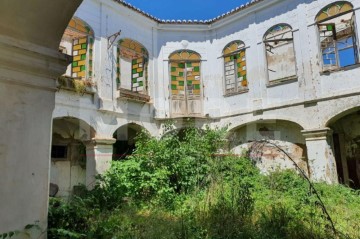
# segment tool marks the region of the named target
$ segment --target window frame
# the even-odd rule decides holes
[[[148,70],[149,60],[149,55],[148,51],[143,44],[137,41],[130,38],[123,38],[118,41],[116,48],[116,71],[115,73],[117,90],[123,91],[124,93],[141,95],[145,96],[149,96]],[[133,68],[134,64],[134,60],[137,60],[141,58],[143,60],[138,64],[142,63],[143,90],[141,91],[134,90],[133,73],[134,75]],[[129,83],[130,81],[130,89],[125,88],[121,86],[122,79],[121,81],[122,76],[121,71],[121,60],[122,58],[130,61],[131,67],[130,76]],[[137,54],[139,54],[143,57],[135,58],[127,58],[121,56],[121,48],[123,47],[127,49],[127,50],[135,52]],[[121,46],[122,41],[126,40],[130,41],[138,46],[145,51],[143,52],[136,52],[135,50],[125,46]],[[146,101],[150,101],[148,97],[146,97]]]
[[[270,27],[265,33],[263,37],[263,47],[265,55],[265,67],[267,82],[266,86],[269,87],[286,83],[290,83],[298,80],[298,73],[297,60],[295,46],[295,42],[294,31],[291,25],[287,23],[279,23]],[[274,42],[277,41],[284,41],[291,42],[292,46],[292,49],[294,57],[294,73],[295,74],[270,80],[268,56],[268,52],[266,43],[269,42]],[[273,30],[277,27],[281,27],[279,26],[285,26],[289,28],[290,29],[286,32],[282,33],[278,33],[277,35],[271,36],[274,38],[282,34],[291,33],[291,38],[287,38],[274,40],[267,40],[268,37],[272,30]]]
[[[243,41],[239,40],[235,40],[230,42],[223,48],[222,54],[224,54],[221,56],[223,60],[223,72],[224,80],[223,84],[224,90],[224,97],[245,93],[249,91],[249,86],[248,88],[249,83],[247,73],[247,68],[246,49],[248,48]],[[231,60],[234,64],[234,73],[233,77],[234,85],[236,85],[232,88],[234,92],[227,92],[227,84],[226,61],[226,57],[233,57],[231,56],[235,56],[237,57]],[[240,80],[238,76],[238,69],[237,55],[242,53],[243,51],[245,60],[242,62],[245,62],[245,79]],[[234,51],[225,54],[225,50],[229,47],[230,47],[234,44],[237,44],[241,47]],[[245,86],[241,84],[244,80],[245,82]],[[239,88],[244,87],[241,89]]]
[[[315,18],[316,31],[318,40],[318,47],[319,55],[321,56],[320,61],[320,67],[321,65],[320,73],[328,73],[345,69],[352,68],[360,63],[359,50],[358,36],[356,24],[356,15],[353,6],[350,2],[344,1],[338,1],[329,4],[322,8],[317,14]],[[323,53],[326,48],[322,48],[321,37],[322,39],[320,26],[329,26],[334,25],[333,33],[336,37],[333,37],[334,48],[336,60],[336,65],[327,67],[326,69],[326,65],[331,65],[329,64],[325,64],[324,59],[324,53]],[[354,59],[354,63],[349,65],[341,66],[338,43],[345,38],[352,38],[352,47],[348,47],[347,49],[353,48],[354,53],[353,54]],[[345,15],[351,13],[353,13],[349,20],[350,22],[351,33],[343,36],[337,39],[336,36],[336,23],[325,23],[327,22]],[[337,4],[342,4],[340,3],[348,4],[351,8],[350,10],[344,11],[319,20],[318,19],[325,9],[329,9]]]

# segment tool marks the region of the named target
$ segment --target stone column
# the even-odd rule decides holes
[[[96,175],[102,174],[110,168],[112,159],[113,151],[113,145],[116,141],[116,139],[110,138],[112,139],[94,138],[86,143],[86,158],[87,156],[86,165],[86,185],[88,189],[92,189],[96,182],[96,178],[95,180]]]
[[[63,0],[56,0],[52,1],[40,0],[25,1],[19,0],[6,0],[0,2],[0,141],[0,234],[16,230],[21,232],[15,238],[46,238],[48,200],[49,190],[50,154],[52,127],[52,112],[55,106],[56,78],[64,73],[69,62],[64,55],[58,52],[59,43],[66,27],[73,14],[82,1],[78,0],[71,1]],[[27,224],[37,225],[30,230],[25,229]]]
[[[302,133],[306,141],[308,161],[309,162],[310,176],[311,180],[318,182],[323,181],[331,184],[338,182],[335,157],[333,151],[332,130],[328,128],[320,128],[322,129],[303,130]]]

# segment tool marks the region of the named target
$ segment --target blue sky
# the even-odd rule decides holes
[[[213,18],[241,5],[251,0],[181,0],[125,0],[125,1],[142,10],[158,18],[163,19],[178,19],[207,20]]]

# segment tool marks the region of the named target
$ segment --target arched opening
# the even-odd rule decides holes
[[[337,69],[356,64],[358,61],[358,54],[356,34],[356,28],[355,13],[351,3],[344,1],[338,1],[325,6],[317,15],[315,20],[318,26],[319,41],[322,58],[322,65],[323,71],[337,70]]]
[[[132,154],[136,148],[136,137],[143,129],[143,127],[133,123],[129,123],[131,124],[127,124],[120,127],[114,132],[113,136],[116,140],[116,141],[113,145],[113,160],[121,160]]]
[[[245,91],[248,89],[248,85],[246,65],[245,45],[243,41],[238,40],[229,43],[223,50],[224,63],[225,81],[225,94],[230,95],[236,93]]]
[[[292,79],[296,77],[296,60],[295,55],[293,34],[291,25],[285,24],[279,24],[272,27],[265,33],[263,41],[264,41],[267,64],[267,68],[268,78],[269,83]]]
[[[249,156],[251,160],[253,160],[263,173],[265,173],[279,169],[294,169],[294,163],[283,153],[275,146],[277,146],[286,151],[295,162],[307,175],[309,171],[308,169],[306,145],[305,140],[301,133],[302,127],[299,125],[293,122],[282,120],[260,120],[262,121],[253,122],[232,130],[228,136],[230,150],[236,154]],[[258,143],[265,140],[265,143]]]
[[[348,185],[353,188],[360,189],[360,109],[354,109],[357,111],[351,110],[347,111],[341,114],[340,113],[340,117],[335,116],[333,120],[330,121],[328,125],[333,131],[333,138],[335,159],[337,168],[339,182]]]
[[[173,53],[169,56],[170,78],[171,111],[171,117],[197,117],[202,116],[202,101],[201,64],[201,58],[200,54],[190,50],[181,50]]]
[[[119,40],[117,49],[116,68],[116,77],[117,87],[123,97],[132,98],[136,97],[137,100],[149,101],[149,97],[144,97],[148,95],[148,70],[149,54],[147,50],[143,45],[136,41],[131,39],[126,38]]]
[[[85,143],[95,136],[95,130],[90,125],[83,121],[83,120],[71,117],[63,117],[61,118],[57,118],[53,120],[52,146],[51,150],[50,191],[50,196],[68,197],[77,189],[79,185],[85,185],[86,181],[86,152]]]
[[[64,75],[60,77],[58,82],[60,86],[64,88],[68,88],[72,89],[77,87],[77,82],[81,83],[82,85],[91,86],[94,84],[91,79],[93,74],[93,54],[94,36],[94,32],[90,26],[84,21],[76,17],[73,17],[66,28],[60,43],[59,51],[68,55],[72,56],[72,63],[68,67]]]

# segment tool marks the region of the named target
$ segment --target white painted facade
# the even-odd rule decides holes
[[[80,96],[70,91],[60,90],[56,95],[56,105],[53,118],[74,117],[84,121],[95,130],[95,139],[112,139],[115,131],[120,127],[130,123],[134,123],[141,126],[155,136],[162,135],[162,124],[169,119],[173,119],[171,105],[171,86],[169,56],[176,51],[185,49],[194,51],[201,55],[201,117],[195,117],[196,125],[229,126],[229,133],[237,136],[230,137],[232,148],[236,153],[240,153],[242,148],[248,148],[248,141],[264,139],[272,139],[289,152],[306,173],[315,180],[338,182],[331,135],[328,128],[332,119],[345,112],[356,111],[360,100],[360,84],[356,78],[360,71],[359,64],[329,73],[323,73],[317,25],[315,19],[320,10],[334,1],[326,0],[259,1],[225,17],[205,24],[177,21],[165,21],[148,17],[120,2],[109,0],[85,0],[74,15],[90,25],[95,33],[93,79],[97,86],[94,95],[87,94]],[[124,38],[129,38],[142,44],[149,51],[148,79],[150,102],[139,102],[121,98],[116,83],[116,53],[117,41]],[[290,73],[279,72],[279,77],[292,75],[295,67],[296,75],[290,79],[276,81],[276,75],[268,75],[264,40],[264,36],[271,27],[282,22],[291,27],[295,57],[295,63],[280,68]],[[241,40],[245,44],[248,90],[229,96],[225,95],[225,76],[223,50],[226,45],[234,40]],[[275,162],[265,160],[262,167],[266,171],[272,168],[293,168],[293,163],[287,159],[282,159],[279,155],[274,157]],[[121,34],[110,47],[107,38],[121,29]],[[265,130],[275,131],[270,137],[259,132],[259,125],[268,125]],[[360,0],[349,1],[353,6],[355,16],[359,15]],[[184,127],[182,118],[175,118],[177,127]],[[356,17],[357,25],[360,25],[360,17]],[[130,77],[124,73],[122,77]]]
[[[155,136],[161,137],[164,122],[172,118],[169,57],[173,52],[185,49],[197,52],[201,57],[201,117],[195,117],[196,126],[229,126],[229,146],[237,154],[251,146],[254,140],[268,139],[277,144],[291,155],[301,168],[314,180],[336,183],[340,179],[347,184],[354,177],[360,178],[360,170],[348,171],[353,167],[359,167],[360,130],[357,112],[360,108],[360,84],[357,78],[360,73],[358,61],[354,65],[331,72],[323,72],[318,29],[315,19],[320,10],[334,1],[328,0],[259,0],[217,19],[204,22],[164,21],[149,17],[119,1],[107,0],[84,0],[74,15],[89,24],[94,32],[93,60],[91,80],[97,85],[83,95],[61,88],[56,91],[54,79],[65,71],[66,58],[56,51],[67,19],[59,20],[54,11],[43,12],[41,18],[27,12],[30,6],[14,1],[13,10],[24,6],[24,17],[30,17],[32,25],[24,26],[18,20],[12,25],[6,25],[17,15],[10,11],[0,15],[0,92],[3,112],[0,116],[1,129],[4,136],[0,140],[0,166],[6,170],[0,177],[0,215],[10,215],[0,220],[0,232],[21,229],[24,225],[37,222],[42,228],[46,227],[47,192],[50,181],[60,186],[60,196],[67,196],[78,183],[84,183],[91,188],[96,174],[103,173],[110,165],[115,132],[124,125],[139,125]],[[122,97],[116,82],[116,63],[117,41],[124,38],[132,39],[143,45],[149,54],[148,65],[148,85],[149,103]],[[269,29],[280,23],[291,25],[294,46],[296,77],[278,82],[272,74],[270,83],[265,49],[264,36]],[[248,90],[231,95],[225,95],[225,76],[223,50],[226,45],[235,40],[242,40],[245,45]],[[85,168],[71,162],[74,155],[67,155],[64,161],[50,160],[49,140],[52,131],[53,145],[55,134],[69,141],[84,144],[87,156]],[[261,158],[259,166],[263,172],[278,168],[292,168],[293,164],[285,157],[266,147],[266,157]],[[349,0],[354,10],[356,26],[360,26],[360,0]],[[51,118],[60,122],[77,119],[78,125],[72,124],[68,127],[51,127]],[[55,30],[47,25],[42,29],[35,28],[48,19],[54,26],[57,18],[58,26]],[[186,117],[174,119],[176,127],[180,128],[186,125]],[[121,30],[121,34],[111,46],[108,42],[108,37]],[[294,69],[278,68],[287,72],[281,72],[280,76],[288,76]],[[76,11],[75,2],[72,7],[68,6],[69,11]],[[21,150],[14,150],[14,145],[21,145]],[[27,204],[32,204],[30,213]],[[69,65],[67,75],[72,71]],[[130,77],[125,73],[120,77]],[[5,0],[3,9],[8,6]],[[357,39],[357,52],[360,45]],[[41,0],[35,2],[41,5]]]

